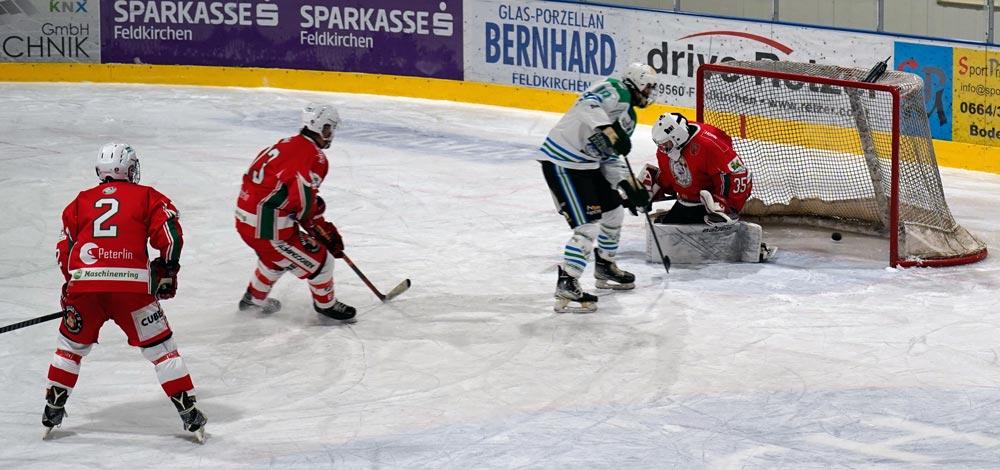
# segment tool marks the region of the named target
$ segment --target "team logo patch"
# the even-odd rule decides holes
[[[739,157],[737,156],[732,159],[728,164],[728,168],[734,173],[742,173],[747,171],[747,169]]]
[[[70,333],[77,334],[82,330],[82,317],[80,313],[76,311],[74,307],[70,306],[67,306],[64,314],[63,321],[65,327]]]
[[[599,205],[590,205],[586,206],[586,211],[587,215],[596,215],[601,213],[601,206]]]
[[[117,188],[113,186],[108,186],[101,191],[105,195],[110,195],[116,192]]]
[[[82,263],[88,265],[92,265],[97,262],[97,255],[95,255],[94,250],[99,250],[99,246],[94,243],[88,242],[81,247],[79,253],[79,257]]]
[[[676,160],[671,160],[670,165],[670,169],[676,183],[682,187],[690,187],[692,180],[692,174],[683,157]]]
[[[693,155],[695,155],[699,153],[700,149],[700,144],[691,142],[687,146],[687,150]]]
[[[299,232],[299,236],[301,241],[306,250],[311,253],[315,253],[319,251],[320,247],[313,238],[308,236],[304,233]]]

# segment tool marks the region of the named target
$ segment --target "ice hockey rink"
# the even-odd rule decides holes
[[[676,266],[666,276],[661,265],[644,262],[644,226],[637,217],[627,217],[618,263],[638,276],[636,290],[602,295],[595,315],[554,314],[551,299],[567,227],[553,207],[534,153],[559,114],[400,98],[252,89],[75,84],[0,84],[0,324],[7,324],[56,311],[61,278],[53,257],[61,210],[79,191],[97,183],[92,166],[101,143],[125,140],[140,152],[143,180],[175,200],[186,235],[178,297],[163,304],[209,420],[205,445],[192,443],[148,363],[112,323],[104,327],[101,342],[85,360],[64,421],[49,441],[41,441],[44,377],[56,343],[56,321],[0,335],[0,468],[490,468],[827,469],[998,468],[1000,453],[1000,222],[996,210],[1000,175],[942,169],[947,200],[957,220],[987,243],[993,254],[982,263],[954,268],[889,269],[886,241],[848,234],[837,244],[826,230],[765,226],[767,240],[781,249],[771,263]],[[259,150],[297,131],[299,110],[309,101],[333,102],[344,120],[328,153],[332,169],[321,192],[355,262],[383,292],[408,277],[413,288],[383,305],[342,262],[335,267],[338,297],[359,308],[359,322],[346,326],[316,316],[305,283],[287,276],[273,290],[285,308],[272,316],[242,314],[235,309],[255,262],[233,228],[233,209],[242,173]],[[648,126],[638,128],[632,166],[654,160]],[[594,287],[590,268],[583,287]]]

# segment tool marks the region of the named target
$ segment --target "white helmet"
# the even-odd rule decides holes
[[[633,96],[633,104],[641,107],[645,107],[652,101],[656,91],[657,77],[656,71],[650,66],[642,63],[633,63],[628,66],[623,76],[622,80]]]
[[[105,182],[108,180],[119,180],[137,183],[140,181],[140,165],[138,155],[130,145],[122,143],[108,143],[102,147],[95,166],[95,170],[98,177],[101,182]]]
[[[690,138],[690,132],[688,128],[688,120],[682,115],[678,113],[664,113],[659,117],[657,121],[652,127],[652,139],[657,146],[661,146],[670,141],[673,145],[668,150],[680,149]]]
[[[328,148],[330,142],[333,138],[333,134],[340,121],[339,114],[333,106],[313,103],[306,106],[302,113],[302,127],[312,131],[326,140],[326,145],[322,148]],[[328,137],[324,133],[324,127],[330,125],[330,133]]]

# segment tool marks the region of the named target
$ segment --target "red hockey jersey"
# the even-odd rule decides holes
[[[287,240],[298,233],[297,223],[312,216],[319,187],[328,173],[328,161],[324,153],[313,141],[301,134],[281,140],[272,146],[262,150],[244,175],[241,190],[237,201],[236,218],[237,229],[245,237],[272,240]]]
[[[57,259],[64,276],[69,281],[68,292],[123,292],[150,293],[150,278],[148,266],[147,242],[160,252],[160,256],[169,261],[178,261],[183,244],[182,231],[176,208],[168,198],[151,187],[122,181],[112,181],[81,192],[64,210],[62,215],[63,229],[57,245]]]
[[[721,130],[708,124],[690,122],[693,131],[691,138],[680,151],[680,157],[675,160],[671,159],[666,152],[657,149],[659,191],[653,196],[653,200],[662,200],[665,194],[676,194],[679,201],[698,204],[702,203],[699,194],[701,190],[708,190],[719,204],[727,211],[737,213],[741,211],[751,192],[752,180],[750,173],[735,151],[730,136]]]

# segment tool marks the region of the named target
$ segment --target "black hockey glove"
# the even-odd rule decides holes
[[[152,294],[159,299],[169,299],[175,296],[177,288],[177,275],[181,265],[175,261],[167,262],[159,257],[150,262],[150,274],[152,278]]]
[[[623,129],[619,121],[615,121],[611,127],[617,137],[617,139],[613,146],[616,152],[620,155],[628,155],[630,152],[632,147],[629,134]]]
[[[623,201],[623,206],[629,210],[632,215],[638,215],[638,211],[647,212],[650,205],[649,193],[638,181],[631,177],[629,177],[618,184],[627,197]]]
[[[587,139],[602,155],[615,155],[615,148],[609,136],[603,132],[604,131],[600,129]]]

